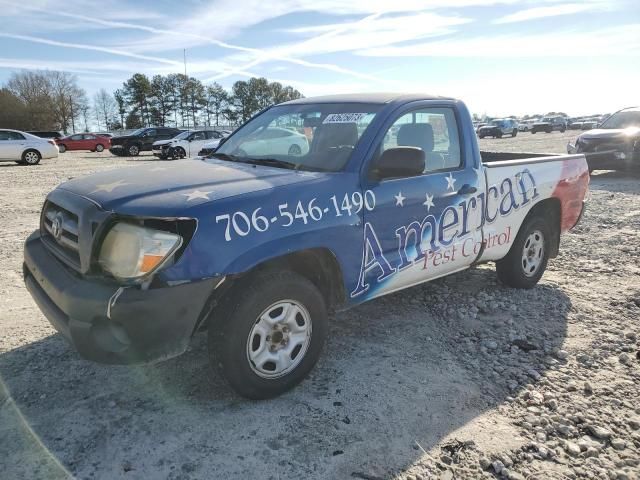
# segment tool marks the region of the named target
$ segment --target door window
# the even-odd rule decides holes
[[[96,139],[96,136],[94,135],[89,134],[85,134],[84,137],[85,140],[92,140]]]
[[[82,140],[83,136],[84,135],[78,134],[70,136],[72,137],[69,138],[74,141]]]
[[[192,141],[196,141],[205,140],[205,132],[195,132],[190,136],[190,140]]]
[[[450,170],[460,168],[461,164],[461,157],[459,137],[457,124],[453,110],[448,108],[425,108],[402,114],[388,130],[384,138],[379,154],[388,149],[405,146],[417,147],[425,151],[425,173],[444,170]]]

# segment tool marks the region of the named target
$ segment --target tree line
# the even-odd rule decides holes
[[[236,125],[245,121],[259,111],[271,105],[303,97],[299,91],[290,86],[285,86],[278,82],[270,82],[265,78],[252,78],[234,83],[229,92],[217,83],[206,85],[196,78],[181,74],[155,75],[151,78],[141,73],[134,74],[118,89],[111,94],[104,88],[95,93],[90,102],[85,91],[78,85],[76,76],[67,72],[47,71],[23,71],[13,73],[4,87],[0,89],[0,128],[12,128],[22,130],[55,130],[67,133],[74,131],[89,131],[94,124],[97,131],[129,129],[151,126],[197,127],[202,126]]]

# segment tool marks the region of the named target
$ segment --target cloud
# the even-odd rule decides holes
[[[575,14],[576,13],[607,8],[609,8],[606,4],[599,2],[569,3],[550,6],[532,8],[519,11],[499,18],[493,21],[494,24],[502,24],[520,22],[550,17]]]
[[[425,38],[444,35],[453,32],[452,27],[471,22],[473,20],[454,16],[448,17],[428,12],[424,12],[411,15],[402,15],[384,16],[378,12],[356,21],[334,24],[320,25],[297,31],[306,33],[311,32],[320,34],[305,40],[272,48],[260,56],[237,68],[246,69],[282,56],[307,56],[350,51],[365,48],[369,48]],[[233,68],[209,79],[218,80],[234,73]],[[359,74],[361,78],[371,80],[380,84],[380,80],[370,75]]]
[[[0,37],[8,38],[43,44],[53,46],[77,49],[94,51],[144,60],[180,66],[182,62],[167,59],[153,56],[136,54],[128,51],[92,45],[63,42],[39,37],[5,33],[0,33]]]
[[[508,35],[480,36],[399,46],[380,47],[363,49],[354,53],[364,56],[389,57],[543,57],[610,56],[614,55],[629,56],[640,56],[640,38],[638,34],[640,24],[629,24],[592,31],[571,31],[521,35]],[[568,47],[580,45],[578,49]]]

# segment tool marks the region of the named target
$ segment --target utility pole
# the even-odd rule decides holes
[[[73,101],[71,95],[69,96],[70,104],[71,117],[72,125],[72,131],[74,135],[75,133],[75,124],[73,108]]]

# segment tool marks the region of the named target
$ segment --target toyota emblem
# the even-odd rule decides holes
[[[60,239],[62,232],[62,219],[60,216],[56,216],[52,222],[51,231],[52,234],[55,239],[58,240]]]

